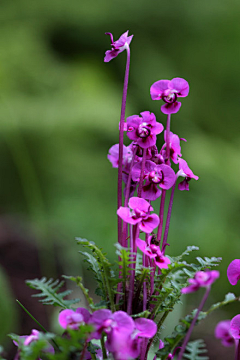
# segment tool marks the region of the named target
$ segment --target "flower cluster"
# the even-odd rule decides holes
[[[119,130],[119,143],[112,146],[107,156],[113,167],[118,169],[117,201],[118,239],[117,247],[118,263],[117,272],[100,248],[91,241],[84,239],[76,239],[87,251],[82,253],[94,275],[98,285],[96,295],[102,298],[96,305],[84,285],[81,277],[68,277],[80,287],[88,304],[88,309],[81,307],[75,309],[67,308],[79,301],[63,299],[70,291],[59,292],[62,283],[35,279],[31,282],[37,290],[41,289],[43,302],[61,306],[58,319],[63,335],[55,337],[51,334],[45,337],[35,328],[30,335],[19,337],[15,344],[18,348],[15,360],[35,359],[77,359],[84,360],[97,359],[130,360],[135,359],[144,360],[149,359],[149,351],[158,338],[159,348],[153,359],[169,359],[195,358],[194,354],[186,354],[184,350],[190,351],[187,345],[194,327],[201,317],[201,313],[210,292],[212,285],[219,276],[219,271],[209,269],[216,265],[220,258],[197,258],[199,264],[189,264],[181,259],[197,248],[191,245],[181,256],[173,257],[165,254],[169,243],[168,236],[173,204],[175,189],[189,191],[189,183],[191,179],[199,180],[182,156],[181,142],[187,141],[171,131],[171,116],[178,113],[181,107],[179,98],[189,96],[189,84],[184,78],[176,77],[171,80],[158,80],[149,87],[152,100],[164,101],[160,111],[166,116],[165,128],[151,111],[143,111],[138,115],[125,116],[130,60],[130,44],[134,35],[129,35],[127,31],[114,42],[112,33],[105,33],[110,36],[111,49],[105,52],[104,62],[110,61],[126,50],[126,67]],[[184,326],[162,341],[156,331],[163,327],[163,323],[175,305],[179,303],[180,295],[194,292],[205,287],[205,293],[196,312],[182,320]],[[236,315],[232,320],[220,321],[215,330],[215,336],[221,340],[224,346],[237,345],[236,359],[240,360],[240,315]],[[240,260],[236,258],[229,266],[227,275],[231,285],[236,285],[240,277]],[[153,202],[159,198],[159,212],[154,214]],[[36,354],[31,352],[36,344],[42,340],[46,341],[36,350]],[[124,145],[124,135],[128,138],[128,145]],[[53,342],[54,348],[47,342],[49,338]],[[31,357],[24,357],[24,352],[28,353]],[[220,306],[218,302],[211,310]],[[193,352],[199,354],[198,349]]]
[[[221,339],[222,346],[223,345],[227,347],[231,346],[235,344],[237,349],[236,353],[240,353],[238,349],[239,345],[240,335],[240,314],[238,314],[230,320],[224,320],[218,323],[215,329],[215,337]],[[240,259],[234,259],[229,265],[227,271],[227,276],[229,281],[231,285],[236,285],[240,279]]]
[[[59,316],[59,324],[65,329],[77,330],[82,324],[87,324],[92,326],[93,330],[89,337],[89,341],[92,339],[101,339],[103,334],[107,334],[106,347],[107,351],[113,354],[114,359],[125,360],[132,358],[136,358],[139,356],[141,343],[144,338],[151,338],[156,334],[157,328],[156,324],[152,320],[143,318],[138,318],[134,320],[125,312],[121,311],[117,311],[113,313],[107,309],[101,309],[96,311],[91,315],[85,308],[77,308],[76,311],[68,309],[62,311]]]

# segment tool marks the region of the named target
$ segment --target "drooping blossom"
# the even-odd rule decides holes
[[[181,292],[184,294],[193,292],[197,291],[200,287],[208,287],[212,285],[212,284],[220,275],[219,271],[215,270],[208,270],[206,271],[197,271],[193,279],[188,279],[188,281],[190,285],[189,286],[182,289]]]
[[[131,197],[128,203],[128,207],[120,207],[117,211],[118,216],[123,220],[128,223],[134,225],[138,224],[140,230],[146,233],[150,233],[154,230],[153,229],[157,227],[159,223],[159,219],[158,215],[154,214],[150,214],[150,213],[153,209],[152,207],[145,199],[137,197]]]
[[[139,249],[151,259],[153,259],[156,264],[160,269],[163,268],[167,269],[169,264],[172,262],[167,258],[167,257],[163,255],[159,247],[153,243],[151,243],[152,235],[147,241],[141,240],[139,237],[136,241],[136,244]]]
[[[66,309],[60,312],[58,320],[61,327],[65,329],[69,328],[73,330],[78,330],[80,326],[85,324],[88,323],[88,322],[90,318],[90,314],[88,310],[84,308],[77,308],[76,311],[70,309]]]
[[[133,35],[129,36],[128,35],[129,30],[128,32],[123,33],[118,40],[114,41],[113,39],[113,35],[112,34],[107,32],[105,34],[110,36],[111,44],[112,49],[105,52],[105,55],[104,62],[108,62],[112,60],[113,58],[117,57],[118,54],[122,52],[129,47],[130,44],[133,37]]]
[[[231,285],[236,285],[238,281],[240,278],[240,259],[234,259],[229,265],[227,271],[227,276],[229,281]]]
[[[155,145],[156,143],[156,135],[162,132],[164,128],[162,124],[157,122],[154,114],[147,111],[145,111],[140,113],[141,116],[133,115],[127,118],[127,136],[132,140],[136,142],[142,148],[146,149]]]
[[[221,341],[222,345],[226,347],[230,347],[230,346],[234,345],[235,341],[231,333],[230,327],[231,323],[231,320],[223,320],[218,323],[215,329],[215,337],[222,340]]]
[[[141,338],[151,338],[156,334],[157,328],[156,324],[152,320],[140,318],[134,321],[126,312],[120,311],[113,313],[109,310],[105,309],[101,309],[94,312],[91,318],[90,323],[94,326],[96,330],[93,334],[93,337],[99,339],[103,331],[107,335],[106,348],[108,351],[112,353],[115,360],[126,360],[139,357],[140,351]]]
[[[152,100],[162,100],[166,103],[161,107],[161,111],[165,114],[170,114],[177,113],[181,106],[181,102],[177,101],[178,97],[186,97],[189,92],[189,85],[187,81],[181,78],[174,78],[171,80],[160,80],[156,82],[152,85],[150,89],[150,93]]]
[[[179,168],[177,175],[178,176],[184,177],[184,180],[178,184],[178,189],[182,191],[185,190],[189,191],[189,181],[192,179],[198,180],[199,179],[198,175],[197,177],[188,166],[187,162],[183,159],[182,158],[178,158]]]
[[[157,199],[161,195],[161,191],[159,188],[167,190],[171,188],[175,182],[176,176],[174,170],[169,166],[164,164],[160,165],[156,165],[153,161],[147,160],[145,164],[144,175],[143,177],[146,181],[142,189],[142,194],[143,198],[153,201]],[[132,172],[132,177],[133,181],[139,181],[141,172],[141,168],[142,164],[137,162],[133,167]]]
[[[169,134],[169,141],[170,157],[175,164],[179,163],[178,162],[178,158],[182,156],[181,151],[180,140],[186,141],[185,139],[177,137],[179,136],[171,132]],[[165,151],[166,145],[166,131],[164,131],[164,137],[165,143],[163,146],[161,150],[161,153],[165,159],[166,155],[166,149]]]
[[[234,339],[239,340],[240,338],[240,314],[233,317],[233,318],[230,323],[230,330],[231,334]]]

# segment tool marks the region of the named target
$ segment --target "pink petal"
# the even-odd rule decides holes
[[[120,207],[117,211],[117,215],[123,220],[128,223],[134,225],[140,222],[141,220],[141,218],[137,219],[133,219],[133,217],[131,215],[130,209],[127,207]]]
[[[130,208],[134,210],[135,209],[139,209],[139,210],[144,212],[147,213],[150,209],[149,210],[150,205],[146,200],[138,197],[131,197],[128,204]]]
[[[137,336],[148,338],[151,338],[156,334],[157,330],[157,326],[155,322],[149,319],[143,318],[139,318],[134,321],[135,322],[135,326],[138,331]]]
[[[158,215],[154,214],[153,214],[149,216],[148,215],[147,219],[142,220],[139,225],[139,229],[146,233],[150,233],[154,230],[153,229],[157,227],[159,223],[159,219]]]
[[[240,259],[234,259],[229,265],[227,271],[227,276],[229,281],[231,285],[236,285],[238,281],[240,278]]]
[[[161,111],[165,114],[170,114],[177,113],[179,110],[181,106],[181,102],[176,101],[173,103],[167,103],[161,106]]]
[[[162,171],[163,173],[163,183],[162,181],[159,185],[162,189],[166,189],[167,190],[171,188],[175,182],[176,180],[176,176],[174,171],[170,166],[163,164],[161,165],[156,166],[157,169]]]
[[[152,100],[160,100],[164,94],[164,93],[168,88],[168,86],[170,82],[169,80],[160,80],[156,82],[150,87],[150,93]]]
[[[230,326],[230,332],[234,339],[240,339],[240,315],[236,315],[231,321]]]
[[[186,97],[188,95],[189,91],[189,86],[188,82],[184,79],[180,78],[174,78],[170,81],[169,85],[169,89],[170,88],[176,91],[179,98],[180,97]]]

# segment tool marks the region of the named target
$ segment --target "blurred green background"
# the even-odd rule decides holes
[[[112,244],[116,242],[116,169],[112,169],[106,157],[109,148],[118,141],[118,126],[120,114],[121,97],[126,55],[122,54],[108,64],[103,63],[104,52],[111,47],[109,38],[103,34],[107,31],[113,33],[115,40],[127,29],[134,36],[131,46],[131,63],[127,110],[127,116],[146,110],[154,111],[159,121],[165,125],[166,118],[160,111],[160,102],[152,102],[148,91],[152,83],[160,79],[184,78],[190,83],[190,95],[182,101],[182,109],[172,118],[172,131],[189,141],[182,144],[182,153],[199,180],[190,182],[190,192],[176,192],[169,235],[169,253],[174,256],[184,250],[187,245],[199,245],[201,256],[222,256],[221,279],[215,284],[212,301],[221,301],[227,291],[239,292],[239,286],[232,288],[226,279],[226,270],[230,261],[239,257],[240,249],[240,180],[240,129],[239,125],[240,93],[239,45],[240,41],[240,3],[236,0],[190,0],[174,0],[170,1],[154,0],[74,0],[64,1],[0,0],[0,194],[2,254],[6,245],[5,220],[14,227],[24,226],[23,234],[31,234],[29,244],[40,250],[40,274],[54,277],[59,273],[88,275],[83,266],[74,238],[78,235],[94,241],[108,251],[114,262],[114,252]],[[15,303],[6,269],[2,265],[1,286],[7,290],[1,293],[1,319],[0,340],[4,344],[6,331],[21,332]],[[218,359],[225,359],[219,342],[212,337],[213,330],[218,320],[232,317],[240,311],[238,305],[225,310],[230,312],[213,315],[199,333],[210,341],[212,349],[220,347]],[[182,307],[182,316],[197,304],[198,299],[190,294],[187,309]],[[23,268],[28,259],[23,259]],[[28,278],[34,277],[29,273]]]

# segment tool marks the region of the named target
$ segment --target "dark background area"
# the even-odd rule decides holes
[[[87,283],[88,276],[74,240],[77,235],[94,241],[108,251],[110,258],[114,262],[114,244],[116,240],[116,184],[117,172],[106,159],[108,149],[118,141],[118,126],[120,115],[121,97],[126,55],[122,54],[108,64],[103,63],[104,52],[111,47],[109,38],[103,34],[111,31],[116,39],[127,30],[134,36],[131,46],[131,61],[127,116],[146,110],[152,111],[165,126],[166,118],[160,111],[160,102],[152,101],[149,94],[151,84],[160,79],[184,78],[190,83],[190,92],[178,114],[172,116],[172,131],[189,141],[182,144],[182,153],[199,180],[190,182],[190,192],[176,192],[169,235],[169,255],[177,255],[189,245],[200,246],[199,256],[222,256],[223,260],[220,267],[221,277],[214,286],[210,301],[221,301],[227,291],[239,292],[239,284],[234,289],[227,281],[226,270],[230,261],[239,257],[240,247],[240,181],[240,128],[239,124],[240,92],[239,44],[240,40],[240,2],[235,0],[222,1],[212,0],[195,1],[185,0],[160,1],[127,0],[79,0],[61,1],[1,0],[0,7],[0,207],[1,271],[0,314],[1,318],[0,341],[5,345],[7,331],[22,334],[20,310],[15,302],[16,290],[11,284],[9,268],[15,269],[18,284],[22,284],[22,295],[26,292],[23,276],[30,279],[36,276],[29,263],[31,255],[20,255],[19,265],[14,255],[19,247],[28,246],[38,253],[39,276],[56,277],[64,273],[68,275],[84,275]],[[213,338],[213,330],[218,320],[230,318],[238,313],[239,306],[235,305],[213,315],[194,333],[194,337],[204,337],[208,343],[211,359],[226,359],[219,341]],[[201,294],[186,296],[188,303],[179,310],[179,317],[187,314],[200,300]],[[17,267],[25,269],[23,275]],[[36,304],[37,299],[29,299]],[[34,328],[34,322],[28,329]]]

